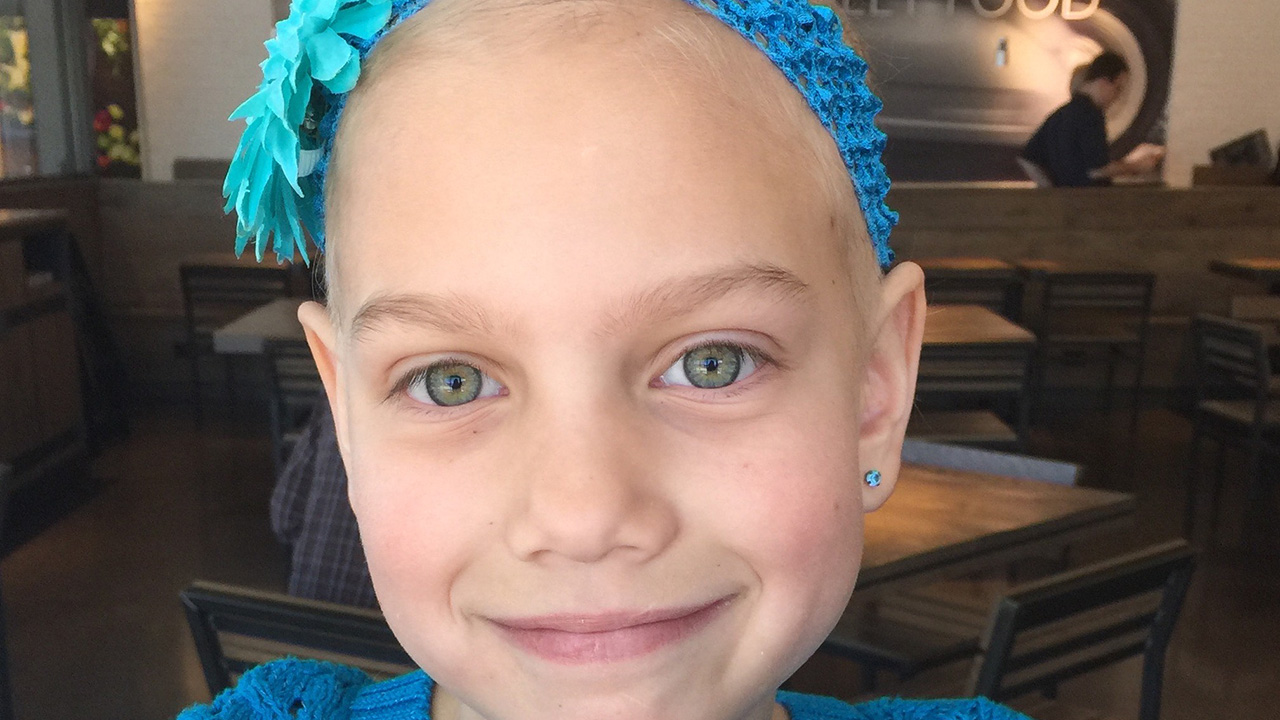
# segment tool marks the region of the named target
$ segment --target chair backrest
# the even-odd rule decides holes
[[[1024,283],[1015,270],[970,270],[943,268],[926,268],[925,273],[925,286],[928,305],[981,305],[1015,322],[1021,321]]]
[[[1144,333],[1150,317],[1155,281],[1155,274],[1144,272],[1087,272],[1051,273],[1045,274],[1040,319],[1040,331],[1052,330],[1055,323],[1069,315],[1078,314],[1098,315],[1128,320],[1136,320],[1140,326],[1139,331]]]
[[[1238,295],[1231,298],[1230,315],[1232,319],[1243,321],[1255,321],[1274,325],[1280,321],[1280,296],[1268,295]]]
[[[980,345],[927,345],[922,349],[917,380],[917,397],[923,404],[935,400],[951,401],[971,398],[982,399],[1000,396],[1016,396],[1026,391],[1030,375],[1031,345],[1015,343]]]
[[[288,266],[230,266],[195,264],[183,264],[180,269],[180,278],[183,296],[185,317],[188,334],[208,333],[253,309],[276,299],[290,295],[291,284]]]
[[[996,603],[970,679],[970,694],[1002,702],[1034,692],[1047,690],[1066,680],[1134,656],[1144,656],[1139,720],[1158,719],[1165,654],[1192,575],[1193,553],[1181,539],[1016,588]]]
[[[373,610],[303,599],[220,584],[198,581],[180,594],[210,692],[215,695],[230,686],[246,671],[256,665],[281,657],[326,660],[360,668],[376,679],[384,679],[416,670],[416,665],[399,644],[380,613]]]
[[[300,340],[274,340],[265,344],[270,391],[269,406],[271,433],[278,474],[291,449],[293,437],[304,424],[317,403],[323,396],[323,386],[307,342]]]
[[[904,442],[901,458],[905,462],[973,472],[1029,479],[1063,485],[1076,485],[1082,468],[1076,464],[1024,455],[918,440],[909,439]]]
[[[1271,372],[1267,345],[1261,327],[1248,323],[1199,313],[1192,320],[1191,330],[1195,371],[1194,383],[1197,403],[1209,399],[1226,399],[1253,398],[1261,404],[1260,412],[1265,410]]]

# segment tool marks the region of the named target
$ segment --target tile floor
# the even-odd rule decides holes
[[[20,492],[11,502],[2,567],[15,701],[18,718],[107,718],[161,720],[207,696],[176,596],[195,577],[281,590],[286,564],[268,529],[266,512],[272,474],[264,426],[252,408],[197,429],[183,408],[161,407],[139,412],[129,441],[106,450],[95,464],[92,481],[68,481]],[[1218,543],[1205,551],[1170,654],[1166,680],[1164,720],[1280,718],[1280,548],[1275,507],[1261,520],[1242,527],[1243,490],[1237,472],[1226,492]],[[1034,451],[1087,464],[1086,485],[1137,493],[1140,511],[1132,530],[1076,549],[1077,560],[1088,561],[1177,535],[1181,530],[1188,423],[1166,410],[1145,413],[1137,441],[1130,443],[1125,417],[1075,413],[1048,418],[1035,430]],[[1062,688],[1063,695],[1108,708],[1119,717],[1135,717],[1138,666],[1133,662]]]

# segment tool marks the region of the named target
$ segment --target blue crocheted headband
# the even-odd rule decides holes
[[[235,208],[238,218],[236,253],[240,254],[252,239],[259,262],[268,243],[281,261],[294,258],[295,248],[307,259],[306,234],[324,252],[323,185],[338,124],[346,99],[357,83],[362,64],[382,37],[428,4],[429,0],[293,0],[289,17],[277,24],[276,35],[265,43],[270,54],[262,64],[264,79],[257,92],[232,114],[230,120],[249,120],[231,164],[223,189],[227,213]],[[831,131],[856,189],[870,238],[883,268],[894,258],[887,241],[898,216],[884,204],[890,183],[880,158],[886,138],[872,123],[882,104],[866,85],[867,63],[843,43],[840,21],[829,8],[810,6],[806,0],[685,0],[715,16],[768,56],[804,97],[822,124]]]

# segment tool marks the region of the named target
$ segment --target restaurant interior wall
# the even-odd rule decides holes
[[[163,181],[171,179],[175,158],[228,158],[237,140],[237,127],[224,119],[261,77],[257,65],[265,54],[261,46],[286,5],[280,0],[133,0],[138,50],[141,101],[147,153],[144,178]],[[1280,140],[1280,94],[1274,89],[1274,76],[1280,63],[1280,44],[1276,44],[1276,29],[1280,27],[1280,3],[1273,0],[1237,0],[1228,4],[1202,0],[1186,0],[1178,6],[1169,107],[1167,181],[1180,187],[1189,184],[1192,165],[1207,162],[1208,149],[1258,127],[1267,128],[1274,140]],[[869,17],[852,18],[868,35],[873,28]],[[862,5],[836,1],[845,13],[856,12]],[[876,7],[894,8],[893,2],[881,2]]]
[[[175,158],[229,158],[237,143],[242,126],[225,120],[261,80],[259,64],[266,55],[262,44],[271,34],[274,16],[273,0],[133,0],[139,82],[139,100],[143,141],[144,180],[171,181]]]
[[[1181,0],[1178,17],[1170,105],[1168,158],[1166,162],[1166,181],[1182,187],[1190,183],[1193,165],[1208,163],[1208,150],[1258,128],[1268,129],[1273,145],[1280,140],[1280,83],[1276,82],[1280,67],[1280,3],[1276,0]]]
[[[816,0],[834,8],[870,66],[870,81],[885,103],[877,122],[889,137],[883,159],[894,181],[931,182],[1024,181],[1028,178],[1016,161],[1021,149],[1045,118],[1070,99],[1072,74],[1104,49],[1119,53],[1131,66],[1131,82],[1107,115],[1113,153],[1122,154],[1145,142],[1163,144],[1177,0]]]

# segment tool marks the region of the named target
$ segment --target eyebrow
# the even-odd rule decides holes
[[[490,334],[495,326],[494,318],[479,305],[463,298],[424,293],[377,294],[363,304],[351,321],[351,340],[357,343],[383,325],[389,323],[431,327],[443,333],[460,334]]]
[[[612,332],[647,321],[667,320],[691,313],[699,306],[728,294],[753,289],[772,294],[779,299],[788,299],[803,296],[810,288],[792,272],[772,264],[740,264],[721,270],[667,282],[624,301],[605,324],[606,332]]]
[[[699,306],[728,294],[755,288],[784,300],[804,295],[810,288],[793,273],[773,264],[740,264],[721,270],[668,281],[625,300],[611,312],[602,327],[606,334],[647,321],[651,322],[670,319],[691,313]],[[351,339],[356,342],[386,323],[404,324],[431,327],[446,333],[479,335],[491,334],[498,325],[508,326],[477,303],[461,297],[422,293],[379,294],[364,303],[351,321]]]

